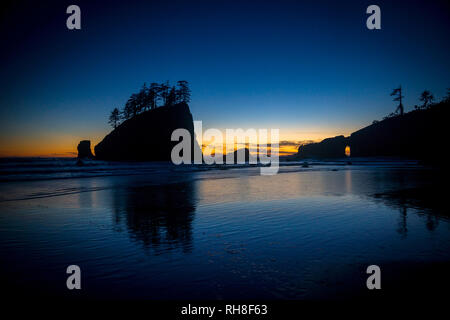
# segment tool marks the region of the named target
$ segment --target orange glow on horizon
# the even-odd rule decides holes
[[[94,154],[94,146],[100,142],[107,133],[103,132],[87,132],[82,135],[44,133],[46,132],[33,135],[21,135],[17,136],[7,135],[0,136],[0,157],[77,157],[77,145],[82,140],[91,140],[91,150]],[[338,131],[324,130],[323,131],[315,130],[301,131],[293,129],[280,129],[279,134],[280,144],[279,151],[280,156],[287,155],[296,154],[300,144],[311,142],[318,142],[326,138],[336,136],[344,133]],[[252,145],[249,148],[252,154],[256,154],[256,147]],[[246,145],[235,145],[234,151],[243,147]],[[206,144],[202,144],[203,151]]]
[[[0,157],[77,157],[77,145],[81,140],[90,139],[77,136],[65,135],[57,135],[53,136],[47,135],[38,135],[29,138],[21,137],[16,137],[6,138],[0,137]],[[93,153],[94,146],[102,139],[97,137],[95,139],[91,139],[91,149]]]

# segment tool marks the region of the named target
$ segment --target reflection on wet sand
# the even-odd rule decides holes
[[[195,201],[194,181],[162,185],[131,186],[113,197],[114,203],[114,219],[117,226],[125,225],[132,238],[141,241],[146,248],[152,248],[157,252],[170,250],[176,248],[180,248],[185,252],[191,251],[192,247],[192,223],[196,206]]]
[[[349,168],[312,168],[308,171],[296,171],[292,166],[274,177],[261,176],[250,169],[192,172],[156,169],[146,174],[20,183],[9,183],[3,187],[14,199],[28,199],[2,202],[0,255],[5,258],[1,268],[7,293],[40,292],[44,296],[60,296],[68,293],[59,285],[66,282],[64,269],[69,264],[78,263],[84,272],[86,285],[83,294],[93,298],[183,299],[187,297],[201,299],[215,298],[308,299],[348,299],[369,294],[365,286],[367,265],[376,264],[382,268],[382,287],[391,297],[429,295],[446,285],[449,256],[449,217],[445,201],[445,189],[438,187],[441,175],[425,169],[360,167],[354,165]],[[430,281],[430,271],[435,278]]]
[[[449,212],[446,206],[446,197],[444,189],[434,179],[433,183],[417,187],[397,190],[389,192],[374,194],[374,198],[382,201],[386,205],[395,208],[399,211],[399,226],[397,230],[401,235],[406,236],[408,230],[407,225],[407,221],[408,211],[413,208],[420,214],[426,216],[426,228],[430,231],[434,231],[439,223],[440,219],[449,219],[450,217]]]

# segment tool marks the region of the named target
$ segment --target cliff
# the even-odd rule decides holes
[[[448,144],[448,137],[449,135],[447,127],[450,117],[450,103],[446,102],[442,102],[424,110],[415,110],[400,116],[389,118],[372,124],[353,133],[348,137],[340,136],[326,139],[319,143],[314,143],[300,146],[298,150],[298,157],[303,158],[336,158],[345,156],[345,147],[349,146],[351,150],[351,157],[364,157],[385,156],[402,157],[430,161],[434,162],[442,157],[445,148]]]
[[[298,152],[298,156],[301,158],[330,158],[345,157],[345,148],[349,143],[349,138],[341,135],[333,138],[329,138],[325,139],[319,143],[312,143],[304,145],[299,147]]]
[[[195,139],[194,131],[193,120],[189,107],[186,103],[180,103],[173,106],[161,107],[139,114],[131,119],[125,121],[105,137],[99,144],[95,146],[95,155],[97,159],[106,160],[145,161],[171,161],[171,150],[178,142],[172,142],[171,137],[173,130],[180,128],[185,128],[190,132],[192,140],[192,150],[199,147]]]

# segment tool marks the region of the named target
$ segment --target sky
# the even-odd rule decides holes
[[[303,140],[317,140],[338,135],[347,135],[394,111],[397,106],[390,95],[391,90],[401,84],[405,95],[404,104],[407,112],[412,109],[422,91],[428,88],[439,101],[450,86],[450,40],[450,4],[445,1],[208,1],[70,1],[9,1],[2,9],[0,16],[0,38],[3,43],[0,55],[0,156],[74,156],[79,140],[90,139],[95,146],[111,129],[107,122],[110,111],[116,107],[121,108],[132,93],[138,91],[143,83],[184,80],[189,81],[192,92],[190,107],[194,120],[203,121],[203,128],[280,129],[280,139],[293,150]],[[68,30],[66,26],[66,7],[76,3],[81,9],[81,30]],[[366,7],[375,3],[381,8],[381,30],[369,30],[366,26]]]

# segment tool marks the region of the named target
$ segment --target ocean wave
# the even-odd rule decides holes
[[[259,167],[262,165],[248,164],[244,164],[184,165],[178,166],[168,162],[113,162],[94,160],[83,160],[82,165],[77,165],[77,158],[16,158],[6,159],[0,159],[0,182],[40,180],[63,179],[110,176],[133,175],[141,175],[154,173],[175,172],[189,172],[208,171],[215,170],[219,171],[226,170]],[[352,165],[352,167],[366,166],[375,167],[391,167],[395,168],[404,167],[412,167],[419,166],[416,160],[412,160],[385,158],[361,158],[357,159],[352,159],[351,163],[346,159],[313,160],[291,161],[283,161],[279,163],[280,167],[295,167],[299,170],[312,169],[325,169],[329,168],[334,169],[342,167]]]

